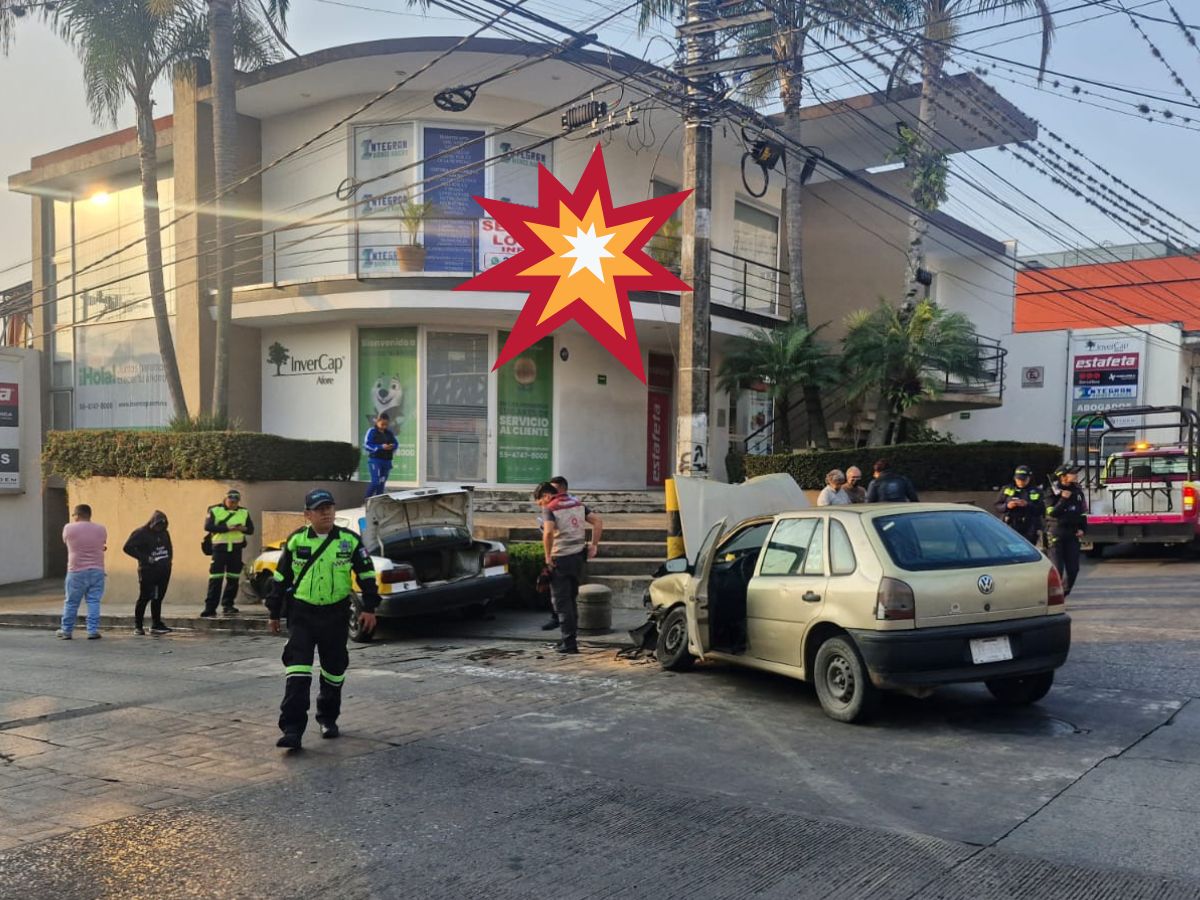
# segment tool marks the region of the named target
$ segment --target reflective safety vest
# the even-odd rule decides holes
[[[222,504],[209,508],[214,524],[228,526],[246,526],[249,520],[249,511],[242,506],[234,510],[230,510]],[[224,547],[228,549],[246,542],[246,536],[240,532],[226,532],[212,533],[212,540],[214,547]]]
[[[353,591],[353,576],[357,574],[365,608],[370,612],[379,603],[373,564],[358,535],[352,531],[334,526],[332,539],[326,544],[327,535],[319,535],[307,526],[293,533],[285,544],[274,575],[275,580],[291,587],[294,598],[316,606],[333,605],[345,599]],[[307,565],[301,582],[295,582]]]

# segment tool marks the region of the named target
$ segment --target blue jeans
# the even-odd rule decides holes
[[[100,604],[105,584],[105,574],[102,569],[94,568],[75,572],[69,572],[66,577],[66,597],[61,627],[66,634],[71,634],[75,626],[81,601],[86,598],[87,608],[87,634],[99,633],[100,611]]]
[[[367,492],[366,498],[386,493],[386,482],[392,467],[392,460],[370,458],[367,463],[370,476],[370,484]]]

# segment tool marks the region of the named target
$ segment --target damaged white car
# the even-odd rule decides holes
[[[482,612],[494,601],[505,595],[511,587],[507,550],[501,542],[474,539],[470,489],[434,487],[394,492],[370,498],[364,507],[338,511],[336,525],[358,531],[373,559],[381,602],[376,614],[383,619],[420,616],[464,610]],[[278,542],[263,551],[248,568],[246,590],[252,596],[265,597],[282,551]],[[361,605],[357,592],[352,598],[350,639],[364,643],[371,639],[358,622]]]

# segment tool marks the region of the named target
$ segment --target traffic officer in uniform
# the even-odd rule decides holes
[[[254,533],[254,525],[248,510],[240,506],[241,495],[237,489],[230,489],[222,503],[209,508],[204,527],[211,536],[212,550],[208,590],[204,610],[200,617],[209,618],[215,617],[219,601],[225,615],[237,614],[239,611],[234,604],[238,591],[243,567],[243,552],[246,542],[246,536]]]
[[[1069,595],[1077,577],[1080,565],[1080,540],[1086,532],[1087,522],[1087,505],[1085,496],[1076,478],[1079,468],[1068,464],[1060,467],[1055,474],[1057,481],[1055,493],[1046,498],[1048,543],[1050,555],[1063,581],[1064,593]]]
[[[307,724],[315,650],[320,659],[320,682],[315,715],[324,739],[339,737],[337,721],[340,712],[342,687],[349,660],[347,647],[353,576],[357,576],[362,603],[360,621],[367,632],[374,630],[376,620],[374,613],[380,602],[373,563],[358,534],[335,524],[336,509],[333,496],[327,490],[315,489],[305,496],[305,517],[308,524],[292,533],[284,544],[267,601],[270,632],[279,634],[281,613],[287,605],[289,637],[282,656],[286,674],[286,686],[279,719],[281,734],[276,746],[298,751]]]
[[[1002,489],[994,505],[995,510],[1002,515],[1004,523],[1032,543],[1036,546],[1038,534],[1042,529],[1046,507],[1042,489],[1031,483],[1031,470],[1028,466],[1020,465],[1014,472],[1013,481]]]

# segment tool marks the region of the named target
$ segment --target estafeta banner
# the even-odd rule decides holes
[[[1131,337],[1112,337],[1080,336],[1072,338],[1070,355],[1071,373],[1070,400],[1071,420],[1077,423],[1082,416],[1139,405],[1144,383],[1143,369],[1146,357],[1146,340],[1145,336]]]

